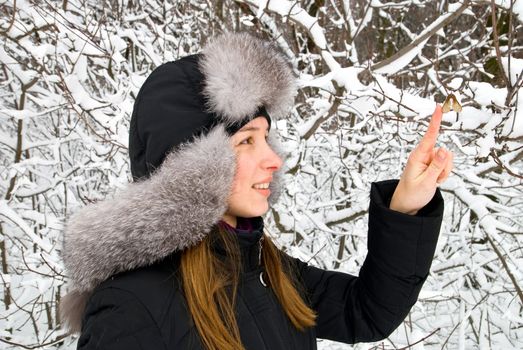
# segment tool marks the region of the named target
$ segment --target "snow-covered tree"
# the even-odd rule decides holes
[[[75,348],[75,338],[65,335],[56,309],[68,286],[60,257],[62,223],[81,206],[111,196],[130,181],[127,150],[128,124],[135,96],[148,74],[158,65],[198,51],[207,38],[223,30],[247,30],[275,41],[292,63],[301,84],[292,114],[275,125],[288,154],[285,171],[286,191],[266,217],[268,230],[282,250],[324,268],[357,273],[365,257],[370,182],[400,177],[408,155],[426,129],[432,110],[452,92],[464,106],[461,112],[452,111],[444,115],[438,143],[455,153],[453,174],[440,186],[445,198],[445,217],[432,269],[419,300],[405,322],[389,339],[375,344],[355,345],[353,349],[411,347],[418,349],[523,348],[523,183],[523,0],[401,1],[326,0],[216,1],[201,0],[168,2],[157,0],[5,0],[0,5],[0,251],[2,267],[0,285],[0,348]],[[351,346],[319,340],[319,349],[345,349]]]

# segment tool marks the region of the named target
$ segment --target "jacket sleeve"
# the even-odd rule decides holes
[[[132,293],[118,288],[105,288],[95,292],[88,301],[82,324],[82,331],[77,344],[77,349],[86,350],[130,350],[167,349],[162,341],[162,337],[158,327],[148,311]]]
[[[368,232],[368,252],[358,277],[337,271],[327,271],[307,264],[295,258],[291,258],[297,266],[298,272],[311,306],[317,312],[316,337],[347,343],[369,342],[383,339],[390,335],[402,322],[416,301],[421,288],[428,275],[437,242],[443,214],[443,200],[439,188],[431,201],[414,216],[402,213],[389,209],[389,203],[399,180],[388,180],[371,184]]]

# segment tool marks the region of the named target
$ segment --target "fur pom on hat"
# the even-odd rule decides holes
[[[280,51],[272,43],[261,40],[246,33],[238,33],[236,34],[224,34],[213,39],[203,48],[203,56],[200,62],[201,70],[205,77],[204,94],[207,98],[207,108],[229,122],[236,122],[248,116],[252,116],[260,106],[265,106],[269,115],[275,118],[280,118],[288,113],[293,104],[296,88],[295,77],[287,62]]]
[[[131,119],[129,149],[133,177],[137,180],[112,199],[89,205],[72,216],[65,225],[62,255],[72,289],[62,300],[60,308],[62,318],[72,332],[79,332],[85,305],[93,290],[112,275],[151,264],[173,253],[198,244],[224,215],[235,175],[236,163],[235,153],[230,144],[230,136],[259,113],[270,120],[269,115],[280,119],[291,106],[294,93],[294,76],[287,62],[275,47],[248,34],[226,33],[211,41],[204,49],[202,53],[164,64],[151,73],[138,94]],[[278,184],[279,174],[274,172],[269,203],[274,203],[281,191]],[[285,159],[273,130],[270,130],[268,142],[275,152]]]

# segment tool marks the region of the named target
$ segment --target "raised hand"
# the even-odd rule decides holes
[[[453,153],[443,148],[435,148],[442,117],[442,110],[441,106],[437,105],[430,122],[427,130],[420,142],[410,154],[405,168],[391,200],[390,209],[412,215],[415,215],[419,209],[423,208],[433,197],[436,191],[437,186],[446,180],[450,173],[453,166]]]

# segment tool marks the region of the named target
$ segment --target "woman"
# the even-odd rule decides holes
[[[316,349],[316,337],[348,343],[375,341],[387,337],[403,320],[414,303],[429,271],[442,220],[443,199],[436,185],[447,177],[452,166],[452,153],[442,160],[435,157],[434,148],[441,118],[441,109],[437,107],[426,135],[411,156],[401,179],[372,183],[369,216],[368,254],[358,277],[339,272],[322,270],[282,253],[263,232],[263,215],[278,195],[278,172],[283,164],[271,131],[272,119],[282,118],[291,107],[296,89],[294,75],[282,54],[271,44],[245,33],[226,33],[215,38],[205,46],[202,53],[161,65],[149,76],[138,94],[131,120],[129,146],[134,183],[114,199],[89,206],[74,216],[66,226],[63,257],[73,288],[61,303],[62,316],[73,332],[81,332],[78,349]]]

